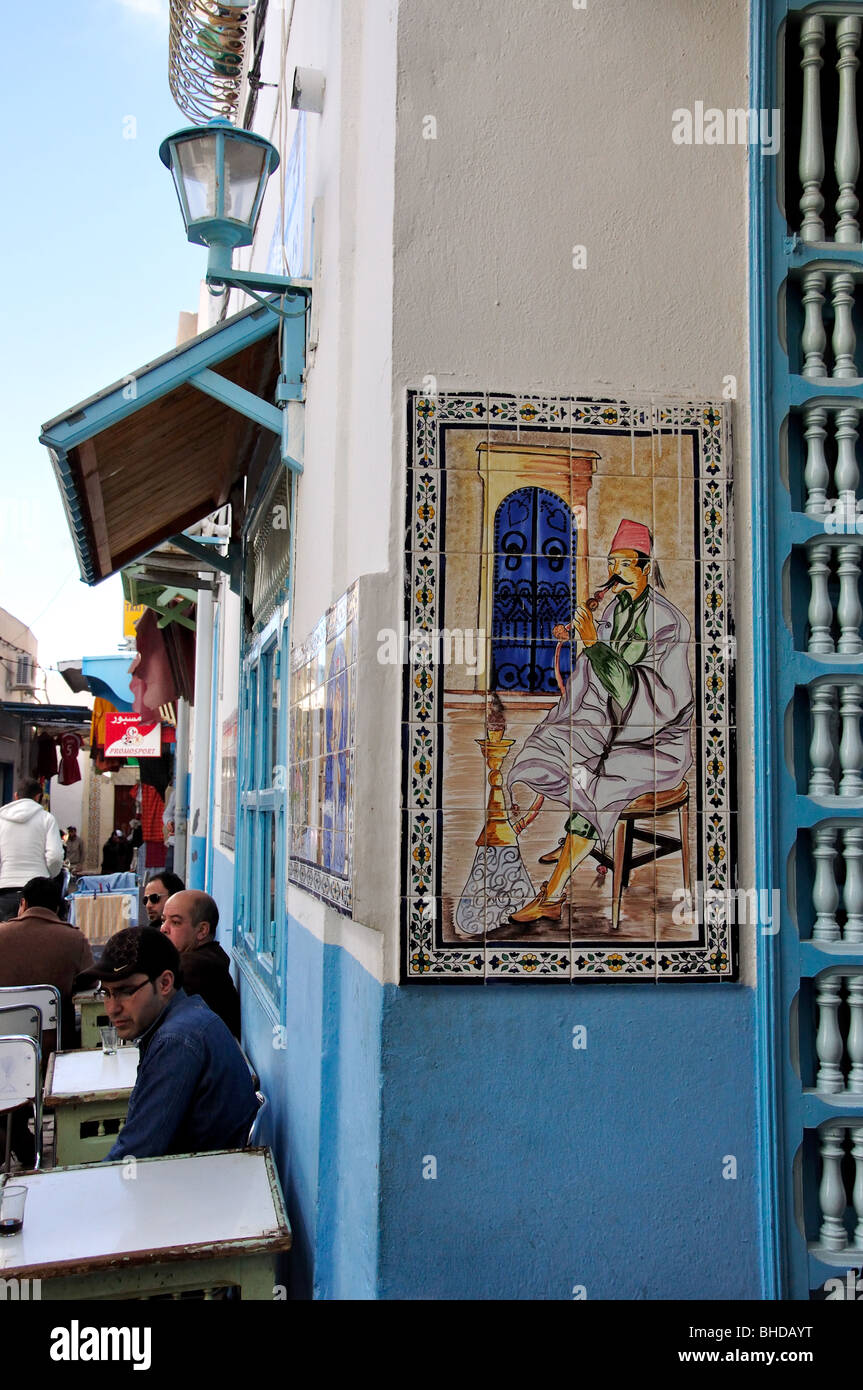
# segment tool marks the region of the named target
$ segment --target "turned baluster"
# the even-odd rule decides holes
[[[804,435],[806,442],[806,460],[804,470],[804,482],[806,489],[805,511],[807,515],[822,516],[830,509],[826,496],[826,490],[829,480],[829,472],[825,457],[824,441],[826,437],[827,410],[819,407],[808,409],[805,415]]]
[[[802,375],[808,378],[820,378],[828,375],[824,355],[827,340],[823,320],[823,308],[826,277],[822,272],[810,271],[802,277],[802,300],[804,311],[804,321],[801,337],[801,344],[804,360]]]
[[[844,1249],[847,1244],[847,1235],[843,1220],[847,1201],[841,1173],[841,1165],[843,1154],[843,1128],[827,1128],[820,1131],[820,1150],[822,1162],[822,1173],[818,1196],[823,1219],[820,1231],[820,1241],[823,1246],[834,1251]]]
[[[802,240],[808,242],[824,240],[824,224],[821,216],[824,206],[824,200],[821,190],[825,167],[821,114],[820,73],[823,62],[821,54],[825,39],[825,20],[817,14],[804,18],[801,28],[803,91],[801,139],[799,161],[799,176],[803,191],[800,200],[802,218],[800,234]]]
[[[815,865],[812,898],[816,915],[812,935],[815,940],[828,941],[839,940],[840,934],[836,914],[839,898],[834,866],[837,831],[833,826],[823,825],[814,829],[812,854]]]
[[[860,229],[857,217],[859,203],[856,193],[856,186],[860,165],[860,152],[857,122],[856,99],[856,71],[859,64],[857,54],[863,26],[859,16],[846,16],[837,22],[835,33],[838,52],[837,67],[839,82],[837,129],[834,157],[834,166],[839,192],[836,204],[837,219],[834,236],[835,241],[844,244],[860,242]]]
[[[812,796],[834,795],[833,770],[834,751],[831,726],[836,704],[836,692],[834,686],[828,684],[813,687],[810,692],[812,734],[809,748],[810,774],[808,794]]]
[[[843,1040],[838,1021],[838,1011],[841,1000],[842,977],[838,974],[819,977],[816,983],[816,1002],[818,1009],[818,1022],[815,1047],[819,1065],[815,1083],[817,1091],[831,1093],[841,1092],[844,1088],[844,1078],[840,1064],[844,1052]]]
[[[852,408],[842,408],[835,413],[835,433],[837,444],[837,458],[835,472],[835,481],[842,513],[850,518],[856,516],[856,492],[859,479],[859,472],[856,455],[857,429],[860,411]]]
[[[854,1246],[863,1249],[863,1127],[855,1126],[851,1131],[852,1142],[851,1149],[854,1160],[855,1174],[852,1195],[852,1200],[856,1218],[856,1227],[853,1239]]]
[[[844,940],[853,944],[863,942],[863,826],[846,828],[843,833],[843,856],[845,864],[845,881],[843,889],[843,902],[846,912],[846,919],[842,935]]]
[[[810,654],[832,653],[836,650],[832,633],[833,609],[829,594],[831,548],[829,544],[819,543],[810,545],[807,550],[810,585],[810,600],[808,608],[809,634],[807,649]]]
[[[863,1094],[863,975],[857,974],[846,977],[847,995],[850,1017],[846,1046],[851,1065],[847,1081],[847,1090],[856,1094]]]
[[[842,770],[838,794],[843,797],[858,797],[863,794],[863,744],[861,740],[859,722],[863,707],[863,687],[855,682],[840,686],[840,701],[841,735],[839,747],[839,762]]]
[[[860,563],[863,546],[849,542],[837,546],[839,591],[837,613],[840,630],[838,649],[839,653],[858,654],[863,648],[860,632],[863,615],[859,594]]]
[[[851,273],[844,271],[832,275],[832,284],[834,311],[834,327],[832,337],[833,362],[833,378],[854,378],[858,375],[855,361],[856,335],[853,323],[855,280]]]

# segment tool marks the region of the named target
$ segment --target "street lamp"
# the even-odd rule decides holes
[[[307,285],[285,276],[232,270],[232,254],[235,247],[251,245],[268,180],[279,164],[279,154],[270,142],[255,133],[236,128],[225,119],[213,119],[204,126],[184,128],[161,142],[159,157],[172,173],[189,241],[209,247],[206,281],[212,292],[220,294],[226,285],[240,289],[255,297],[255,291],[281,294],[307,291]]]

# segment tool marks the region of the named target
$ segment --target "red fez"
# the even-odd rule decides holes
[[[648,555],[652,552],[651,536],[648,527],[641,523],[631,520],[625,519],[620,522],[609,549],[609,553],[621,550],[633,550]]]

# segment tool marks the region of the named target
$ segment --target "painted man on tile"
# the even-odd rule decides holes
[[[621,520],[608,553],[609,577],[615,577],[614,597],[598,621],[586,606],[576,608],[572,628],[583,646],[559,702],[527,738],[508,773],[509,794],[520,783],[539,793],[534,809],[547,797],[571,807],[559,846],[540,860],[555,866],[534,899],[509,917],[515,924],[560,920],[569,877],[598,844],[605,850],[621,812],[638,796],[678,787],[692,763],[690,728],[694,705],[686,644],[691,640],[687,618],[653,586],[651,572],[661,584],[652,556],[652,536],[647,526],[632,520]],[[557,627],[553,635],[561,641],[570,637],[569,627]],[[517,832],[527,822],[516,822]]]

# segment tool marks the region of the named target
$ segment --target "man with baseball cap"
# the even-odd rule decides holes
[[[188,996],[183,989],[180,955],[168,937],[147,927],[123,929],[107,942],[100,964],[79,975],[79,986],[101,981],[106,1013],[122,1040],[134,1040],[141,1051],[137,1079],[131,1095],[126,1122],[107,1158],[112,1160],[130,1155],[140,1158],[239,1147],[244,1144],[258,1105],[249,1069],[241,1051],[226,1025],[211,1011],[200,996]]]

